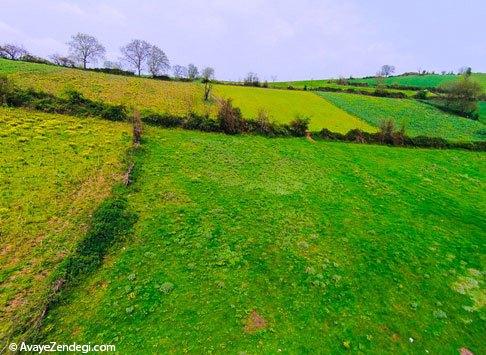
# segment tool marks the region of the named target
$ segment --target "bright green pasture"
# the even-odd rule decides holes
[[[433,88],[437,87],[446,82],[457,80],[460,77],[457,75],[448,75],[430,74],[425,75],[396,76],[394,76],[383,79],[387,85],[392,85],[394,84],[404,86],[411,86],[427,88]],[[472,78],[480,83],[484,90],[486,90],[486,73],[473,73]],[[350,83],[356,82],[367,83],[372,86],[375,86],[377,83],[375,78],[370,78],[368,79],[352,79]]]
[[[274,88],[286,89],[291,86],[297,89],[303,89],[305,86],[309,89],[321,87],[332,88],[336,88],[344,90],[349,89],[361,90],[369,92],[375,91],[375,87],[368,87],[348,85],[340,85],[335,82],[329,82],[329,80],[304,80],[300,81],[280,82],[270,83],[269,85]],[[416,94],[416,91],[410,90],[405,90],[387,89],[387,91],[392,92],[401,92],[410,97]]]
[[[486,126],[480,122],[446,113],[430,105],[414,100],[393,99],[360,95],[336,93],[317,93],[335,105],[355,116],[360,118],[370,124],[378,127],[382,121],[389,119],[393,120],[399,125],[405,124],[407,134],[413,136],[424,135],[432,137],[440,137],[456,141],[462,141],[485,140]]]
[[[39,315],[49,282],[49,276],[58,263],[71,251],[84,232],[90,218],[90,214],[102,199],[110,193],[111,187],[120,177],[122,166],[121,160],[129,144],[129,125],[88,118],[82,118],[32,112],[21,109],[0,108],[0,293],[0,342],[8,337],[14,326],[21,326]]]
[[[325,142],[312,143],[298,138],[277,139],[249,136],[237,136],[148,128],[136,174],[137,178],[128,197],[131,209],[140,216],[132,238],[112,251],[102,268],[65,298],[61,305],[50,313],[43,329],[44,341],[115,344],[119,353],[338,353],[348,350],[377,353],[456,353],[462,346],[478,354],[485,353],[484,331],[486,324],[484,279],[486,268],[486,182],[484,153],[455,150],[430,150]]]
[[[271,120],[284,123],[288,123],[298,116],[303,116],[310,117],[311,121],[310,126],[311,130],[319,130],[326,127],[332,131],[345,133],[354,128],[358,128],[368,131],[374,131],[373,127],[357,118],[349,114],[310,92],[270,89],[225,85],[218,85],[214,87],[214,95],[226,98],[232,98],[235,106],[241,108],[244,118],[255,118],[260,110],[265,110],[270,116]]]
[[[482,123],[486,124],[486,101],[482,101],[478,103],[478,106],[479,118]]]

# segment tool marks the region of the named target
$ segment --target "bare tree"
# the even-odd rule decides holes
[[[189,64],[187,68],[187,74],[189,79],[193,80],[197,78],[199,74],[198,68],[193,64]]]
[[[215,72],[215,70],[211,67],[207,67],[203,69],[201,75],[203,79],[203,81],[209,81],[214,80]]]
[[[186,70],[188,69],[183,66],[179,65],[175,65],[172,69],[173,69],[173,73],[175,78],[177,79],[186,78],[187,76],[188,71]]]
[[[136,69],[139,76],[144,67],[151,53],[152,47],[149,43],[143,40],[135,39],[120,49],[123,55],[123,59],[132,67]]]
[[[207,67],[202,70],[202,75],[201,73],[203,84],[204,82],[204,99],[205,101],[209,101],[212,88],[212,79],[213,81],[215,75],[215,71],[212,67]]]
[[[244,85],[247,86],[259,86],[260,84],[260,82],[257,74],[252,72],[249,72],[245,78],[244,81]]]
[[[75,64],[74,61],[67,57],[56,53],[56,54],[51,55],[49,58],[54,64],[67,67],[74,67]]]
[[[276,75],[272,75],[271,78],[272,82],[275,82],[277,80],[277,76]]]
[[[0,57],[9,58],[7,59],[17,60],[24,56],[28,54],[27,50],[21,45],[13,44],[6,43],[6,44],[0,46]]]
[[[104,57],[106,51],[103,45],[94,37],[90,35],[82,33],[78,33],[71,37],[71,41],[68,42],[69,50],[70,57],[76,62],[81,64],[84,69],[86,69],[89,63],[97,63],[98,60]]]
[[[395,67],[391,65],[383,65],[380,70],[379,72],[379,76],[383,76],[387,77],[394,73],[395,71]]]
[[[151,48],[148,59],[148,68],[150,73],[154,76],[160,75],[161,73],[165,72],[170,68],[169,61],[166,55],[163,50],[158,47],[154,45]]]

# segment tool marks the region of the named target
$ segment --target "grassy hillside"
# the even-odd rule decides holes
[[[379,126],[380,122],[387,119],[392,119],[398,124],[405,124],[407,134],[412,136],[423,135],[434,137],[440,137],[457,141],[486,140],[486,126],[480,122],[448,114],[432,106],[413,100],[404,100],[348,94],[332,93],[317,93],[325,98],[337,106],[353,115],[354,115],[375,126]]]
[[[333,131],[345,133],[354,128],[358,128],[368,131],[374,131],[375,128],[338,108],[326,101],[310,92],[256,88],[252,87],[248,87],[224,85],[218,85],[213,89],[216,95],[222,97],[228,97],[233,99],[236,106],[241,108],[242,112],[245,117],[252,118],[256,117],[260,109],[266,110],[273,120],[281,122],[289,122],[300,115],[312,118],[310,128],[313,130],[319,130],[325,127]]]
[[[208,112],[215,113],[216,107],[203,103],[203,89],[201,84],[151,80],[145,78],[121,76],[45,65],[0,59],[0,72],[9,75],[17,85],[26,88],[31,87],[54,94],[59,95],[69,88],[82,92],[88,99],[100,100],[114,104],[123,104],[130,108],[149,109],[161,113],[166,113],[174,115],[186,115],[191,109],[201,114]]]
[[[341,352],[347,349],[384,353],[454,353],[463,346],[477,353],[484,353],[485,304],[484,291],[486,208],[484,157],[483,153],[406,149],[338,143],[311,143],[302,139],[271,139],[247,136],[238,137],[173,130],[157,130],[148,128],[136,181],[130,199],[131,208],[140,215],[135,234],[125,247],[114,249],[103,268],[78,288],[48,316],[43,332],[45,340],[117,344],[118,352],[271,353]]]
[[[480,101],[478,105],[479,119],[483,124],[486,124],[486,101]]]
[[[430,74],[425,75],[396,76],[385,78],[385,84],[390,85],[395,84],[403,86],[411,86],[427,88],[437,87],[446,82],[452,81],[458,79],[458,75],[448,75]],[[486,90],[486,73],[473,73],[472,78],[480,83],[484,90]],[[372,78],[368,79],[354,79],[350,81],[355,82],[367,83],[372,86],[376,85],[376,79]]]
[[[191,110],[201,114],[208,114],[215,116],[218,108],[217,104],[208,104],[203,101],[203,89],[201,83],[191,83],[160,81],[144,78],[120,76],[38,64],[4,60],[0,59],[0,74],[7,74],[20,86],[26,88],[31,87],[58,95],[69,89],[74,89],[81,92],[88,98],[114,104],[122,104],[132,108],[149,109],[158,112],[181,116],[185,115]],[[260,108],[265,108],[276,121],[289,123],[298,114],[311,116],[311,129],[319,130],[324,127],[344,133],[353,128],[359,128],[369,131],[374,131],[373,127],[309,93],[299,92],[294,93],[280,90],[258,90],[254,88],[217,85],[214,89],[214,96],[219,97],[232,97],[236,105],[240,107],[245,117],[254,118]]]
[[[111,186],[120,176],[121,164],[120,160],[129,142],[129,125],[92,119],[82,119],[66,116],[42,114],[18,109],[0,108],[0,234],[1,238],[0,265],[0,339],[7,335],[14,325],[19,326],[39,312],[38,303],[43,297],[46,290],[50,273],[63,257],[67,255],[82,235],[90,218],[90,214],[100,201],[110,193]]]

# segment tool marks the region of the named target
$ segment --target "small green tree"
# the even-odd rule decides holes
[[[440,86],[444,94],[443,94],[441,98],[445,107],[450,110],[462,115],[473,118],[477,118],[477,103],[482,93],[482,89],[480,84],[472,79],[469,75],[466,74],[458,80],[451,82],[447,82]]]

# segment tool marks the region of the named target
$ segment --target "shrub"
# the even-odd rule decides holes
[[[294,136],[305,136],[307,131],[308,131],[308,127],[310,122],[310,118],[301,116],[297,116],[295,119],[290,122],[290,133]]]
[[[2,75],[1,77],[0,75],[0,105],[7,105],[11,102],[15,89],[14,85],[11,81],[7,76]]]
[[[444,107],[461,115],[472,118],[477,119],[477,116],[474,114],[477,109],[477,102],[482,94],[482,89],[479,83],[471,79],[467,75],[457,81],[447,82],[440,86],[444,93],[441,97]]]
[[[183,121],[182,126],[183,128],[193,130],[197,130],[209,132],[216,132],[220,130],[220,127],[217,121],[213,119],[208,116],[200,116],[192,113],[188,115],[185,121]]]
[[[415,136],[417,137],[406,137],[405,142],[406,145],[414,146],[418,147],[437,148],[445,148],[449,147],[449,143],[445,139],[437,137],[419,136]]]
[[[253,129],[249,129],[263,135],[272,135],[274,134],[273,130],[273,126],[269,118],[268,112],[262,109],[258,111],[258,114],[256,120],[254,121],[254,125]]]
[[[170,115],[163,115],[155,113],[148,113],[142,117],[142,121],[148,124],[156,125],[168,128],[177,127],[181,127],[183,123],[183,119],[182,118]]]
[[[323,128],[319,133],[319,137],[323,139],[332,140],[336,140],[343,141],[345,140],[345,136],[340,133],[336,132],[333,132],[326,128]]]
[[[427,98],[428,91],[426,90],[419,90],[414,96],[414,98],[422,100],[428,99]]]
[[[127,113],[126,108],[122,105],[113,105],[115,106],[107,105],[103,105],[103,107],[99,115],[103,118],[106,119],[114,121],[122,121],[127,119]]]
[[[241,133],[245,131],[245,123],[242,117],[241,112],[239,108],[233,107],[231,98],[220,102],[220,108],[218,114],[218,120],[219,126],[222,132],[229,134],[236,134]]]
[[[405,127],[403,125],[397,130],[394,120],[386,120],[381,122],[380,127],[380,131],[373,136],[376,137],[375,141],[382,144],[393,145],[404,145],[406,137],[405,131]]]
[[[370,140],[366,138],[370,138],[367,136],[365,132],[359,129],[353,129],[349,131],[348,132],[344,137],[345,140],[360,143],[366,143],[370,141]]]

